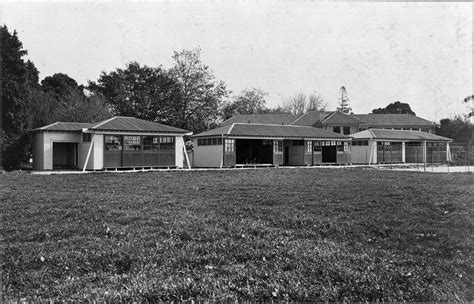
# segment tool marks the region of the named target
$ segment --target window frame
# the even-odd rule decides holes
[[[104,135],[104,141],[105,151],[122,151],[123,149],[123,136],[119,135]],[[109,142],[108,140],[111,138],[114,138],[114,140]],[[111,149],[110,147],[113,146],[118,148]],[[118,144],[115,143],[118,142]]]

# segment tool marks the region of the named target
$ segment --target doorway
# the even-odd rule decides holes
[[[53,142],[53,169],[73,169],[77,168],[78,151],[78,147],[77,143],[63,143]]]
[[[325,163],[336,163],[337,161],[337,147],[335,146],[323,146],[322,149],[322,162]]]

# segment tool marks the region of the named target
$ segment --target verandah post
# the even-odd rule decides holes
[[[92,134],[92,137],[90,145],[86,158],[83,168],[83,170],[81,171],[85,172],[90,156],[94,142],[94,137]]]

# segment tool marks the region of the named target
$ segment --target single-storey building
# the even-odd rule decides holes
[[[231,123],[215,129],[198,134],[193,136],[194,152],[194,167],[227,167],[251,165],[290,165],[294,166],[326,164],[346,164],[351,162],[350,142],[351,138],[347,136],[308,126],[273,124],[239,123]]]
[[[37,170],[69,169],[100,170],[111,168],[183,167],[185,152],[183,136],[193,134],[185,130],[161,124],[130,117],[117,116],[106,120],[94,123],[57,122],[34,130],[33,163],[33,168]]]
[[[368,164],[383,163],[442,163],[450,160],[450,155],[449,144],[452,139],[421,131],[397,130],[373,129],[369,129],[351,135],[352,141],[351,155],[352,163]]]

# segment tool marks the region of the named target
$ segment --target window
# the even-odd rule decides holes
[[[92,136],[92,134],[90,133],[83,133],[83,142],[91,142]]]
[[[292,142],[292,146],[304,146],[304,141],[302,140],[293,140]]]
[[[283,152],[283,142],[280,140],[275,140],[273,141],[274,147],[274,152]]]
[[[233,139],[225,139],[225,152],[235,152],[235,140]]]
[[[105,138],[105,149],[110,151],[113,150],[122,150],[122,136],[106,135]]]
[[[264,139],[263,141],[262,139],[262,145],[265,146],[271,146],[273,144],[273,140],[268,140]]]
[[[352,142],[352,146],[368,146],[368,140],[353,140]]]
[[[311,153],[312,151],[312,145],[313,145],[312,141],[306,141],[306,151],[307,153]]]
[[[313,152],[321,152],[322,150],[322,142],[320,141],[313,141]]]
[[[124,136],[123,141],[123,149],[129,151],[139,151],[141,148],[140,136]]]
[[[333,132],[337,133],[341,133],[340,130],[341,132],[341,127],[339,126],[334,126],[333,128]]]
[[[222,138],[220,137],[218,138],[208,138],[198,139],[198,143],[197,141],[198,146],[215,145],[222,145]]]
[[[336,147],[337,151],[342,152],[344,151],[344,143],[340,141],[337,141],[337,146],[336,144],[337,148]]]
[[[174,150],[175,148],[175,138],[171,136],[162,136],[164,137],[159,137],[160,149],[161,150]]]
[[[345,135],[349,135],[350,133],[350,127],[348,126],[344,126],[343,129],[343,134]]]
[[[143,136],[143,150],[148,151],[159,150],[159,137],[157,136]]]
[[[348,142],[344,142],[344,152],[350,152],[350,146]]]

